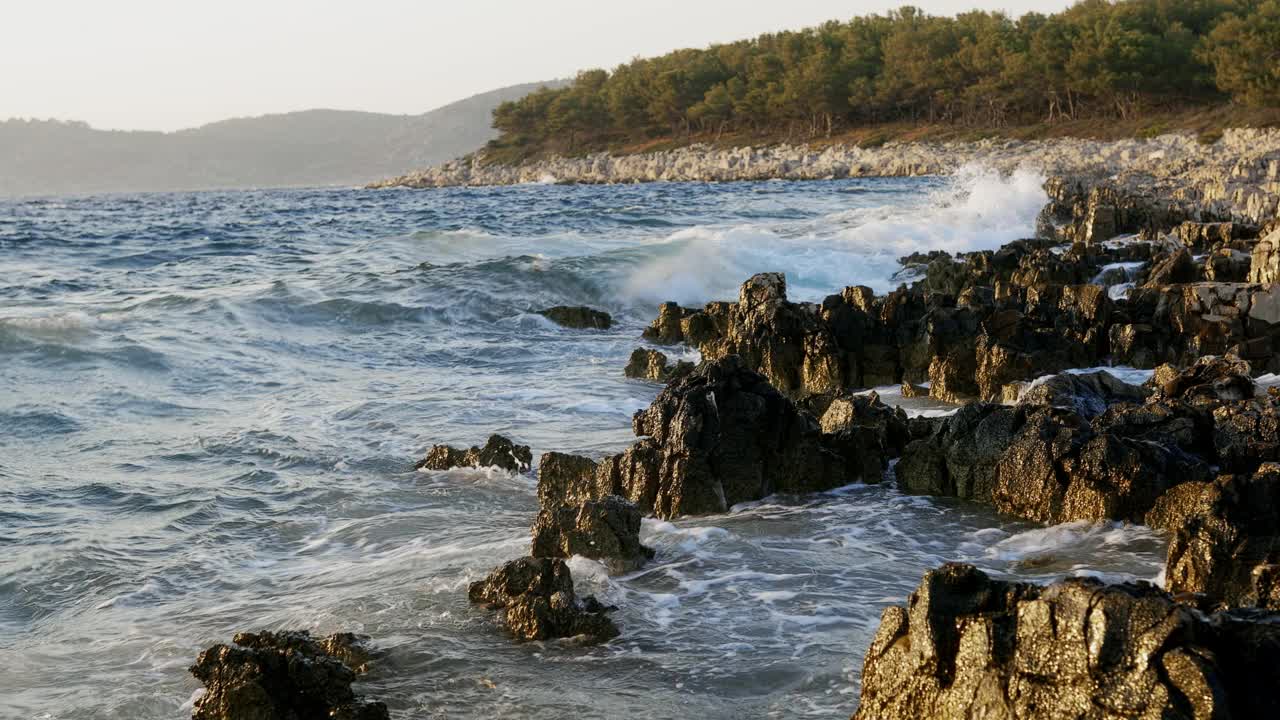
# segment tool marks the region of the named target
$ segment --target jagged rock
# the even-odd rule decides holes
[[[954,414],[941,420],[929,436],[917,439],[908,444],[895,467],[895,476],[899,488],[906,493],[950,496],[990,503],[995,477],[995,467],[1021,424],[1021,413],[1012,408],[982,403],[971,403],[962,407]]]
[[[576,329],[609,329],[612,325],[612,318],[609,313],[582,306],[557,306],[538,311],[539,314],[564,327]]]
[[[496,569],[486,579],[472,583],[469,589],[469,598],[472,603],[500,610],[503,624],[518,639],[524,641],[563,638],[579,638],[588,643],[605,642],[619,635],[617,627],[606,614],[608,610],[590,597],[579,600],[576,596],[569,567],[562,559],[526,557],[511,561]]]
[[[692,312],[681,307],[677,303],[669,302],[661,304],[658,316],[642,334],[643,338],[651,342],[664,345],[673,345],[683,341],[682,320]]]
[[[1185,247],[1194,251],[1201,251],[1222,243],[1229,243],[1239,235],[1239,228],[1232,222],[1202,222],[1184,221],[1174,229],[1174,233]]]
[[[611,495],[599,500],[588,500],[579,505],[543,506],[533,526],[532,555],[536,557],[557,557],[566,558],[576,555],[598,560],[614,573],[628,572],[638,568],[654,555],[653,551],[640,543],[641,513],[636,505],[620,497]]]
[[[736,503],[759,499],[774,493],[800,493],[829,489],[846,483],[845,459],[824,446],[819,424],[768,383],[762,375],[746,368],[741,358],[730,356],[713,362],[705,362],[691,374],[667,386],[648,409],[637,413],[633,420],[634,432],[644,438],[624,453],[602,460],[595,485],[599,493],[620,495],[638,504],[643,512],[667,518],[683,515],[724,512]]]
[[[880,401],[878,395],[873,393],[841,396],[832,400],[821,417],[820,426],[824,434],[823,443],[845,459],[847,471],[846,480],[872,484],[880,481],[888,467],[890,459],[898,457],[910,439],[909,423],[904,411],[899,408],[891,408]]]
[[[1084,520],[1118,519],[1140,522],[1159,497],[1175,483],[1208,478],[1211,432],[1203,426],[1204,418],[1193,409],[1180,404],[1139,406],[1123,403],[1109,407],[1091,422],[1072,410],[1022,405],[1013,407],[973,403],[943,421],[931,436],[910,442],[894,469],[900,489],[909,493],[953,496],[990,504],[1001,512],[1032,520],[1050,523]]]
[[[540,507],[552,507],[562,505],[580,505],[590,500],[607,495],[607,491],[601,492],[596,485],[597,463],[591,458],[555,452],[550,452],[542,455],[539,462],[537,493]]]
[[[1162,499],[1148,516],[1148,523],[1173,531],[1166,568],[1166,588],[1173,593],[1193,593],[1201,596],[1204,606],[1259,607],[1280,610],[1280,596],[1277,592],[1275,568],[1280,561],[1280,465],[1268,462],[1252,474],[1224,475],[1211,482],[1186,483]]]
[[[230,645],[218,644],[200,653],[190,672],[205,685],[206,693],[194,702],[194,720],[293,720],[305,718],[342,718],[346,720],[386,720],[389,716],[386,704],[361,700],[350,688],[358,673],[367,667],[368,655],[354,635],[345,632],[316,641],[306,631],[294,632],[239,633]]]
[[[1272,392],[1266,396],[1237,402],[1224,403],[1213,409],[1213,442],[1219,464],[1222,470],[1229,472],[1250,472],[1262,462],[1280,460],[1280,399]]]
[[[1182,418],[1160,406],[1127,406],[1111,407],[1091,424],[1075,413],[1051,408],[1031,412],[996,465],[991,504],[1000,512],[1050,524],[1081,520],[1113,519],[1140,522],[1166,489],[1179,482],[1208,478],[1210,468],[1202,459],[1186,454],[1174,436],[1183,430]]]
[[[980,718],[1002,720],[1070,717],[1091,719],[1274,717],[1280,710],[1274,688],[1280,680],[1280,625],[1263,618],[1225,613],[1206,618],[1175,602],[1169,595],[1147,584],[1104,585],[1094,579],[1072,578],[1046,586],[995,580],[970,565],[949,564],[928,573],[905,607],[888,607],[863,664],[860,705],[854,720],[916,720],[920,718]]]
[[[929,396],[929,388],[906,381],[901,384],[901,393],[902,397],[910,399],[915,398],[923,398]]]
[[[1265,236],[1253,247],[1248,281],[1252,283],[1259,283],[1268,284],[1280,282],[1280,227]]]
[[[445,445],[436,445],[431,448],[425,458],[416,464],[415,469],[438,470],[446,470],[456,468],[483,468],[494,467],[516,473],[529,471],[532,460],[532,455],[529,447],[515,444],[510,440],[500,435],[491,435],[483,448],[474,446],[464,451]]]
[[[1248,281],[1251,271],[1251,256],[1247,253],[1231,248],[1221,248],[1213,251],[1204,260],[1204,272],[1206,280],[1216,282],[1242,283]]]
[[[1249,363],[1236,357],[1224,357],[1208,356],[1199,359],[1190,367],[1182,371],[1169,364],[1157,368],[1150,383],[1158,398],[1181,399],[1196,404],[1238,401],[1254,397],[1256,390]]]
[[[642,348],[637,348],[632,354],[628,363],[624,370],[624,375],[629,378],[649,380],[660,382],[668,382],[688,374],[695,368],[694,364],[688,361],[679,361],[673,366],[669,365],[668,357],[659,351]]]
[[[1123,382],[1104,369],[1087,373],[1063,373],[1038,379],[1025,388],[1017,401],[1027,405],[1038,405],[1071,409],[1084,418],[1091,419],[1103,413],[1111,405],[1118,402],[1143,403],[1150,393],[1142,387]]]
[[[1196,266],[1189,251],[1185,248],[1179,248],[1170,255],[1157,263],[1151,269],[1144,287],[1156,288],[1168,285],[1195,282],[1197,278]]]

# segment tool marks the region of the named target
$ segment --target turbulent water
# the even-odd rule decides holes
[[[0,202],[0,718],[162,718],[186,716],[199,686],[185,671],[200,649],[242,630],[286,628],[365,632],[385,655],[358,688],[402,717],[846,717],[855,709],[861,658],[885,605],[902,602],[924,570],[946,560],[966,560],[1011,576],[1044,580],[1075,572],[1123,578],[1158,574],[1165,540],[1141,528],[1081,524],[1044,528],[1003,520],[977,507],[898,494],[889,483],[800,498],[774,498],[718,516],[644,525],[657,559],[640,572],[612,579],[591,561],[572,561],[578,587],[616,604],[622,637],[602,647],[511,643],[489,613],[468,607],[465,587],[497,564],[525,553],[536,502],[532,478],[487,471],[413,472],[413,463],[433,442],[472,444],[500,431],[545,452],[614,453],[632,441],[628,418],[659,392],[620,373],[659,301],[729,299],[753,271],[785,270],[795,299],[816,299],[853,283],[892,288],[899,255],[915,250],[992,248],[1028,233],[1044,197],[1033,175],[1001,179],[974,171],[954,178],[586,187],[535,186],[431,191],[288,191],[143,195]],[[611,311],[620,322],[609,332],[558,328],[530,311],[557,304],[585,304]]]

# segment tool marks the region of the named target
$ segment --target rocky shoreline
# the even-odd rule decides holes
[[[429,188],[547,183],[587,184],[835,179],[848,177],[950,175],[965,165],[976,164],[1006,173],[1022,167],[1035,169],[1051,178],[1079,179],[1092,184],[1104,179],[1119,187],[1140,191],[1213,216],[1256,222],[1275,216],[1280,206],[1280,129],[1227,129],[1219,140],[1207,144],[1188,134],[1170,134],[1148,139],[1101,141],[1067,138],[1041,141],[991,140],[939,143],[890,143],[877,147],[837,145],[821,149],[788,145],[723,149],[700,145],[659,152],[617,156],[602,152],[579,157],[558,157],[515,165],[486,164],[483,153],[369,185],[373,188]]]
[[[745,280],[736,299],[693,308],[664,303],[623,373],[665,385],[652,404],[632,418],[636,442],[617,454],[597,458],[545,452],[536,468],[539,511],[531,520],[531,550],[469,586],[468,596],[519,641],[607,642],[628,632],[595,597],[578,597],[566,558],[587,556],[617,575],[641,569],[655,554],[640,542],[641,519],[724,513],[736,503],[889,480],[903,493],[954,497],[1037,523],[1113,520],[1149,525],[1170,536],[1163,589],[1147,583],[1110,584],[1072,577],[1044,586],[995,579],[970,566],[949,564],[928,572],[905,606],[888,608],[864,661],[858,718],[979,717],[1271,717],[1280,713],[1273,687],[1280,661],[1280,224],[1275,205],[1280,150],[1256,156],[1249,171],[1210,179],[1217,166],[1183,166],[1180,177],[1202,179],[1172,192],[1174,174],[1052,180],[1037,236],[992,251],[902,257],[914,281],[882,296],[855,285],[815,303],[791,302],[782,273],[763,273]],[[386,708],[353,695],[348,635],[317,643],[304,636],[264,634],[207,650],[192,670],[210,689],[196,707],[199,718],[291,717],[304,706],[342,717],[382,717]],[[531,471],[532,449],[495,435],[481,448],[432,447],[418,468],[497,467],[516,474]],[[904,396],[925,395],[956,408],[945,417],[909,417],[867,390],[900,385]],[[588,307],[554,312],[585,333],[605,324]],[[702,362],[670,366],[660,346],[695,348]],[[1146,381],[1130,384],[1105,369],[1119,365]]]

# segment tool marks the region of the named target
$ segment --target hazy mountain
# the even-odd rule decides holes
[[[40,194],[281,186],[350,185],[401,174],[472,152],[497,134],[491,127],[491,112],[500,102],[516,99],[544,85],[559,87],[563,82],[518,85],[488,92],[418,115],[393,115],[350,111],[312,110],[222,121],[178,132],[103,131],[75,122],[12,120],[0,122],[0,194]]]

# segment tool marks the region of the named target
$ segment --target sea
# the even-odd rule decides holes
[[[801,497],[772,497],[717,515],[644,523],[642,538],[658,552],[646,567],[621,577],[582,557],[570,561],[578,591],[614,604],[621,637],[601,646],[512,642],[490,612],[468,605],[466,587],[497,565],[528,553],[536,477],[493,470],[414,471],[414,464],[432,444],[473,445],[499,432],[533,448],[602,456],[633,443],[630,419],[662,390],[658,385],[625,378],[622,369],[660,303],[734,300],[740,283],[756,271],[785,271],[791,299],[817,301],[852,284],[887,292],[907,280],[897,259],[914,251],[991,249],[1031,234],[1045,197],[1038,174],[967,169],[946,178],[598,186],[537,185],[431,190],[312,189],[0,199],[0,719],[187,718],[201,688],[187,670],[202,649],[246,630],[289,629],[366,634],[379,657],[355,689],[388,705],[394,718],[846,718],[856,710],[863,657],[886,606],[903,604],[926,570],[947,561],[969,561],[999,576],[1041,582],[1083,573],[1113,580],[1158,578],[1167,540],[1156,531],[1114,523],[1035,526],[957,501],[902,495],[890,481]],[[588,305],[614,315],[609,331],[556,327],[536,312],[554,305]],[[944,414],[948,408],[916,405],[910,412]],[[674,357],[697,360],[694,350],[667,348]]]

